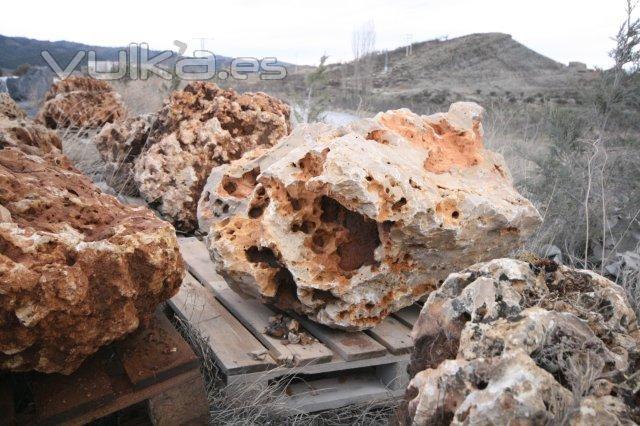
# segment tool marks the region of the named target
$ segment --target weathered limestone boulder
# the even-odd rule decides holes
[[[138,190],[133,175],[133,163],[147,146],[151,127],[156,118],[152,113],[132,118],[117,122],[105,124],[102,129],[95,137],[94,142],[105,164],[104,176],[107,184],[118,193],[130,196],[139,196]]]
[[[249,214],[251,194],[257,184],[256,180],[260,173],[284,156],[290,151],[306,143],[313,144],[319,138],[337,134],[335,129],[324,123],[316,123],[306,126],[300,126],[293,130],[291,134],[273,147],[260,147],[246,153],[240,159],[213,168],[202,191],[197,210],[197,216],[200,230],[203,234],[207,234],[213,224],[239,213]]]
[[[115,92],[107,82],[86,77],[71,76],[52,85],[45,97],[45,101],[36,119],[41,122],[47,127],[52,129],[63,128],[69,128],[90,129],[99,128],[106,123],[111,123],[124,118],[127,114],[119,94]]]
[[[439,421],[445,424],[635,424],[640,418],[640,408],[637,403],[640,380],[632,377],[640,363],[640,333],[635,315],[621,287],[594,273],[558,265],[547,259],[528,262],[511,259],[495,259],[450,275],[439,289],[431,293],[413,330],[415,346],[410,371],[414,376],[407,390],[407,424],[428,425]]]
[[[59,153],[62,148],[61,141],[56,132],[32,121],[26,115],[7,94],[0,94],[0,149],[8,147],[16,148],[28,154],[39,155],[43,155],[49,153]]]
[[[124,206],[112,197],[101,193],[87,178],[55,158],[51,161],[11,148],[0,149],[0,370],[71,373],[90,355],[103,346],[130,333],[152,316],[158,304],[176,293],[184,273],[184,269],[173,227],[157,218],[147,208]]]
[[[232,164],[228,172],[215,170],[200,202],[201,227],[210,226],[207,243],[218,270],[236,291],[259,297],[282,308],[302,313],[323,324],[343,329],[365,329],[376,325],[387,316],[429,293],[451,272],[479,261],[507,254],[540,223],[540,217],[535,208],[515,190],[502,156],[483,149],[481,117],[482,109],[474,103],[456,103],[446,113],[420,117],[405,109],[378,114],[375,118],[358,121],[338,130],[297,132],[280,143],[291,146]]]
[[[246,152],[258,147],[270,147],[290,132],[289,107],[280,101],[263,93],[253,93],[239,94],[232,90],[224,90],[211,83],[196,82],[188,85],[184,90],[175,92],[157,115],[155,123],[149,134],[146,151],[135,160],[134,167],[136,185],[144,199],[153,206],[168,220],[172,221],[179,230],[190,232],[197,228],[196,210],[202,189],[212,168],[239,158]]]

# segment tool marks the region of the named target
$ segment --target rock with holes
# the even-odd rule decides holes
[[[105,124],[101,130],[95,137],[93,142],[98,150],[105,164],[104,176],[106,183],[118,193],[129,196],[139,196],[133,173],[133,163],[147,147],[151,127],[155,119],[154,114],[147,114],[136,117],[128,118],[118,122]]]
[[[270,152],[256,155],[214,172],[200,203],[201,226],[208,229],[207,245],[219,271],[236,291],[259,297],[281,308],[295,311],[329,326],[346,329],[365,329],[380,323],[387,315],[408,305],[432,291],[449,273],[481,260],[507,254],[540,223],[540,217],[535,208],[515,190],[502,157],[482,148],[481,107],[471,103],[452,104],[448,113],[420,117],[406,109],[377,114],[375,118],[356,122],[344,128],[298,131]]]
[[[197,228],[197,205],[203,188],[212,168],[239,158],[247,151],[260,147],[270,147],[290,132],[289,116],[291,111],[286,104],[263,93],[251,93],[239,94],[232,90],[224,90],[211,83],[196,82],[188,85],[184,90],[175,92],[157,115],[155,123],[148,137],[147,148],[134,162],[134,178],[141,195],[180,230],[190,232]]]
[[[7,94],[2,93],[0,96],[0,149],[8,147],[16,148],[28,154],[39,155],[44,155],[50,153],[59,153],[62,148],[61,141],[56,132],[32,121],[26,115]]]
[[[512,259],[498,259],[474,265],[458,273],[451,274],[439,289],[431,293],[421,312],[412,334],[415,345],[409,373],[414,376],[407,390],[406,422],[418,425],[432,424],[437,418],[452,424],[511,424],[523,422],[565,424],[632,424],[640,419],[638,405],[629,403],[636,397],[637,381],[631,380],[640,363],[640,333],[635,315],[621,287],[594,273],[561,266],[552,261],[528,256],[529,262]]]
[[[44,104],[38,114],[37,119],[50,129],[69,128],[90,129],[99,128],[106,123],[111,123],[124,118],[127,114],[119,94],[115,92],[107,82],[86,77],[72,76],[54,83],[46,95]]]
[[[173,226],[156,218],[147,208],[121,205],[114,197],[102,194],[88,179],[69,166],[57,161],[61,155],[49,161],[13,148],[0,149],[0,370],[71,373],[89,356],[103,346],[123,337],[151,318],[158,304],[171,297],[176,293],[183,277],[184,269]]]
[[[329,125],[321,123],[315,123],[307,126],[300,126],[293,130],[290,136],[282,140],[282,142],[271,148],[261,147],[246,153],[242,158],[227,164],[221,165],[213,168],[208,178],[199,201],[197,212],[200,231],[205,234],[209,232],[211,225],[240,212],[253,216],[257,215],[261,209],[249,206],[250,196],[256,185],[256,180],[260,173],[289,152],[304,145],[313,145],[318,138],[331,136],[335,131]]]

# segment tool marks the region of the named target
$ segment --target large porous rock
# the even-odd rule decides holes
[[[134,166],[136,184],[143,198],[157,209],[164,217],[173,222],[178,229],[188,232],[197,228],[197,205],[205,182],[212,168],[239,158],[246,152],[258,147],[270,147],[290,132],[290,108],[282,102],[263,93],[251,93],[239,94],[232,90],[224,90],[211,83],[196,82],[188,85],[184,90],[174,92],[159,113],[148,137],[147,148],[135,161]]]
[[[123,206],[113,197],[101,193],[88,178],[58,161],[48,161],[41,156],[28,155],[14,148],[0,149],[0,370],[72,373],[83,360],[103,346],[126,335],[151,318],[158,304],[175,294],[183,277],[184,269],[173,227],[157,218],[147,208]]]
[[[151,127],[155,120],[155,115],[147,114],[113,123],[106,123],[93,141],[105,164],[104,176],[106,183],[118,193],[130,196],[139,196],[138,190],[133,175],[133,163],[146,148],[148,144]]]
[[[228,174],[215,172],[201,202],[201,225],[209,225],[208,246],[219,271],[236,291],[259,297],[282,308],[296,311],[329,326],[348,329],[365,329],[376,325],[387,316],[429,293],[451,272],[481,260],[507,254],[539,224],[540,218],[535,208],[515,190],[502,156],[483,149],[480,106],[470,103],[452,104],[448,113],[420,117],[406,109],[377,114],[375,118],[358,121],[340,130],[298,133],[280,143],[292,145],[292,149],[275,149],[258,160],[242,160],[239,166],[232,165]]]
[[[640,333],[635,315],[621,287],[592,272],[560,266],[548,259],[532,259],[528,262],[504,258],[474,265],[458,273],[451,274],[439,289],[431,293],[413,329],[415,346],[409,373],[414,376],[407,390],[406,423],[428,425],[438,421],[448,424],[634,424],[640,419],[640,409],[637,403],[640,381],[632,376],[640,365]]]
[[[52,85],[45,97],[45,101],[38,114],[37,119],[51,129],[64,128],[90,129],[99,128],[106,123],[111,123],[124,118],[127,114],[119,94],[115,92],[107,82],[86,77],[71,76]]]
[[[42,155],[49,153],[59,153],[62,148],[61,141],[56,132],[32,121],[26,115],[7,94],[0,94],[0,149],[10,147],[19,149],[27,154]]]

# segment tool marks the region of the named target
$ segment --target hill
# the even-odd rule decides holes
[[[443,103],[461,99],[467,99],[485,102],[490,98],[503,98],[514,102],[519,100],[533,102],[542,99],[557,99],[563,102],[581,102],[580,88],[594,79],[595,72],[578,63],[566,66],[536,52],[513,39],[510,35],[499,33],[486,33],[469,35],[447,40],[432,40],[413,44],[411,54],[407,55],[406,48],[402,47],[386,53],[387,69],[385,73],[385,53],[375,53],[371,59],[372,92],[380,101],[396,99],[418,101],[422,98],[433,100],[441,99]],[[333,79],[352,74],[353,63],[333,65],[329,72]]]
[[[78,51],[83,50],[95,50],[98,60],[113,61],[117,60],[120,47],[108,47],[92,46],[80,43],[65,41],[44,41],[20,37],[9,37],[0,35],[0,68],[12,70],[23,64],[39,66],[45,66],[47,65],[41,55],[44,50],[48,51],[61,66],[68,64]]]
[[[111,47],[93,46],[80,43],[65,41],[45,41],[20,37],[11,37],[0,35],[0,69],[14,70],[19,66],[23,64],[27,64],[35,66],[48,66],[40,53],[47,50],[54,58],[59,65],[63,67],[71,61],[78,51],[85,51],[92,50],[96,52],[97,59],[101,61],[118,61],[119,50],[128,49],[125,47]],[[216,63],[217,67],[227,66],[231,58],[220,55],[216,55]],[[163,63],[170,65],[177,59],[177,55]],[[148,56],[152,57],[161,52],[151,49]],[[86,59],[84,59],[81,65],[86,65]]]

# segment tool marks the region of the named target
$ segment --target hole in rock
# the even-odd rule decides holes
[[[277,258],[275,254],[271,249],[266,247],[261,247],[253,246],[248,249],[245,252],[246,257],[249,262],[254,263],[262,263],[266,264],[270,267],[279,267],[280,265]]]
[[[460,214],[459,213],[457,210],[455,211],[453,211],[451,215],[453,219],[458,219]]]
[[[295,307],[300,305],[297,296],[297,287],[293,276],[289,270],[283,267],[278,271],[274,277],[274,280],[277,287],[275,298],[275,306],[280,309],[285,310],[295,310]]]
[[[403,206],[407,204],[407,201],[405,197],[402,197],[401,199],[396,202],[392,205],[392,210],[397,211],[399,211]]]
[[[255,206],[250,209],[248,213],[249,217],[254,218],[254,219],[257,218],[261,216],[263,212],[263,208],[259,206]]]
[[[339,225],[346,231],[344,236],[337,241],[337,254],[339,258],[339,266],[342,270],[349,271],[357,269],[364,265],[371,265],[375,264],[374,251],[380,244],[380,240],[376,222],[358,213],[349,210],[333,199],[324,195],[320,202],[322,212],[320,217],[322,222],[326,224],[330,223]],[[330,235],[335,235],[335,232],[331,232]],[[325,240],[323,245],[328,244]]]
[[[223,183],[223,187],[226,192],[231,195],[233,195],[237,189],[237,185],[232,181],[226,181],[224,182]]]
[[[255,168],[245,173],[240,177],[238,178],[227,175],[223,176],[221,184],[223,189],[230,195],[239,198],[247,197],[253,190],[257,183],[257,178],[260,173],[259,168]]]

